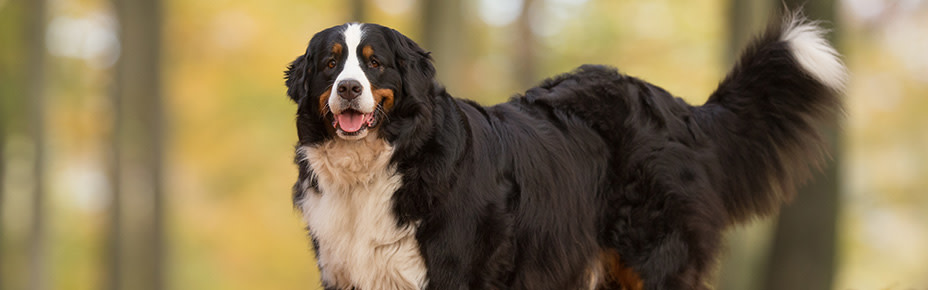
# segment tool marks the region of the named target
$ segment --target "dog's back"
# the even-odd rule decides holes
[[[744,52],[740,60],[703,106],[691,106],[658,87],[603,66],[584,66],[571,73],[550,79],[507,105],[533,106],[541,118],[552,120],[552,129],[575,116],[587,123],[600,138],[574,137],[591,143],[583,145],[560,142],[570,147],[568,156],[583,156],[599,149],[598,144],[603,142],[609,151],[596,156],[606,164],[580,157],[566,158],[587,165],[586,169],[603,171],[579,173],[591,180],[603,180],[593,187],[596,205],[588,208],[598,213],[596,235],[604,289],[624,283],[626,288],[671,289],[698,287],[714,265],[722,232],[727,226],[776,212],[781,203],[790,199],[797,185],[810,177],[812,169],[820,166],[825,157],[820,130],[842,113],[840,97],[845,81],[845,69],[834,50],[823,38],[823,31],[814,23],[794,14],[773,26]],[[556,188],[561,183],[572,184],[569,174],[548,180],[545,186]],[[583,197],[583,189],[565,191],[575,198]],[[639,280],[628,284],[628,267]],[[561,218],[576,218],[572,213],[557,216]],[[582,135],[586,132],[570,128],[566,130]],[[559,140],[545,137],[533,140]]]

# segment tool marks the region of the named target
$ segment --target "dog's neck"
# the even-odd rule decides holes
[[[377,173],[388,171],[394,147],[373,132],[360,140],[345,140],[338,138],[331,139],[320,144],[305,148],[306,157],[318,178],[321,184],[332,186],[331,190],[335,192],[351,191],[353,187],[370,183]]]

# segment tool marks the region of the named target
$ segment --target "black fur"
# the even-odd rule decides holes
[[[593,265],[604,265],[602,289],[644,288],[649,289],[704,289],[719,250],[723,230],[729,225],[774,213],[780,204],[792,196],[794,186],[810,176],[809,165],[824,159],[818,128],[840,112],[839,94],[802,70],[781,37],[783,27],[778,23],[752,44],[706,104],[694,107],[649,83],[621,74],[611,67],[587,65],[548,80],[505,103],[490,107],[451,97],[436,81],[428,53],[397,31],[372,24],[365,25],[365,37],[373,37],[392,53],[384,73],[373,77],[378,84],[395,89],[396,103],[377,130],[396,148],[392,162],[404,176],[402,186],[393,196],[394,212],[401,226],[418,221],[416,237],[426,263],[429,289],[580,289],[588,286]],[[305,53],[291,64],[287,73],[288,95],[299,105],[297,123],[300,145],[311,145],[335,138],[315,98],[329,87],[332,77],[318,70],[323,62],[318,54],[337,37],[338,26],[316,34]],[[310,166],[298,156],[300,180],[294,187],[294,201],[302,200],[303,186],[317,187]],[[635,279],[630,282],[616,274],[628,270]]]

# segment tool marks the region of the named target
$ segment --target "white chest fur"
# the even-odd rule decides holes
[[[312,147],[306,146],[301,148],[316,176],[320,193],[309,188],[300,204],[304,219],[311,233],[318,243],[318,262],[322,271],[322,278],[326,283],[340,288],[354,286],[361,289],[422,289],[426,282],[426,268],[415,237],[415,226],[397,227],[391,200],[393,193],[401,186],[402,177],[389,162],[393,152],[392,146],[372,134],[363,139],[354,141],[334,140]]]

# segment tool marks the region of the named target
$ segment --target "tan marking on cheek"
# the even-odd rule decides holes
[[[382,101],[383,105],[383,110],[387,113],[393,107],[394,103],[394,91],[391,89],[374,89],[372,92],[374,97],[375,103],[380,104]]]
[[[362,53],[365,59],[370,59],[374,52],[373,48],[369,45],[363,46]]]
[[[318,96],[319,106],[319,112],[321,116],[325,116],[328,112],[327,111],[327,105],[331,92],[331,88],[330,88],[324,92],[320,95]]]

